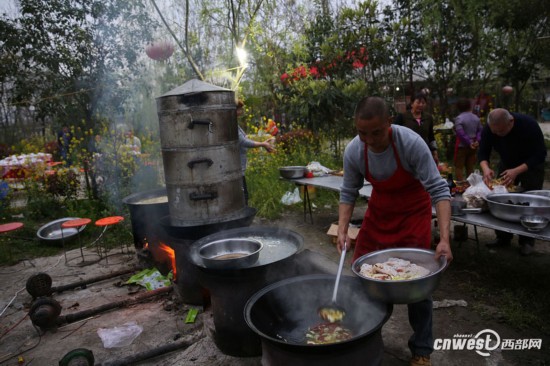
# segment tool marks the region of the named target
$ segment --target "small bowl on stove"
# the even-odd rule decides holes
[[[237,269],[249,267],[255,264],[259,258],[260,252],[263,247],[263,243],[255,239],[233,238],[229,238],[213,241],[202,245],[198,250],[198,254],[205,266],[212,269]]]
[[[521,224],[529,231],[539,231],[543,229],[548,225],[549,219],[543,216],[529,215],[525,215],[520,217]]]

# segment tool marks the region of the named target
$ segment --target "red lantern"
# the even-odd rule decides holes
[[[170,42],[164,41],[156,41],[146,46],[145,51],[148,56],[152,59],[158,61],[163,61],[169,58],[173,54],[174,50],[174,46]]]
[[[502,92],[507,95],[512,93],[513,91],[513,87],[507,85],[502,88]]]

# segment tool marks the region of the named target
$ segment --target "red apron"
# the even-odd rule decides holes
[[[422,185],[414,176],[403,168],[392,137],[392,131],[390,127],[389,133],[393,151],[397,165],[397,169],[392,176],[385,180],[381,181],[374,180],[369,171],[367,145],[365,149],[366,178],[373,186],[372,195],[368,202],[368,207],[357,238],[353,261],[363,255],[376,250],[399,247],[430,248],[431,238],[431,221],[432,215],[431,198]]]

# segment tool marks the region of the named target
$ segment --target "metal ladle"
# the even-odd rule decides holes
[[[339,284],[345,258],[346,253],[347,243],[344,243],[344,247],[342,250],[339,264],[336,277],[331,303],[326,305],[321,306],[318,310],[318,314],[323,320],[331,322],[338,322],[342,320],[346,314],[345,309],[338,305],[336,301]]]

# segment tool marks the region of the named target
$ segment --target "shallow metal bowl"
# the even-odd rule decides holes
[[[264,245],[260,241],[253,239],[230,238],[228,239],[222,239],[207,243],[199,248],[198,253],[206,267],[214,269],[234,269],[245,268],[255,264],[259,257],[260,252]]]
[[[413,248],[394,248],[372,252],[356,259],[352,265],[352,271],[363,280],[364,288],[367,293],[373,298],[387,303],[400,304],[406,304],[418,302],[429,297],[437,287],[443,273],[447,266],[447,257],[441,256],[437,262],[435,259],[435,252],[432,250]],[[369,278],[360,274],[361,265],[366,263],[372,265],[386,261],[390,258],[398,258],[406,260],[426,268],[432,272],[428,275],[417,279],[396,281],[380,280]]]
[[[545,217],[541,216],[521,216],[520,220],[522,225],[528,230],[531,231],[539,231],[543,229],[548,225],[549,219]]]
[[[489,194],[486,198],[491,214],[496,217],[502,220],[514,222],[520,222],[521,216],[550,216],[550,197],[546,197],[539,195],[516,193],[504,193],[500,194]]]
[[[303,178],[306,170],[306,166],[288,166],[284,167],[279,167],[279,172],[281,177],[287,179],[292,179]]]
[[[86,225],[84,225],[78,228],[68,228],[61,230],[61,223],[68,221],[78,219],[80,219],[76,217],[67,217],[59,219],[49,222],[38,229],[37,234],[38,238],[52,244],[57,244],[61,245],[62,240],[68,240],[76,235],[85,229]]]

